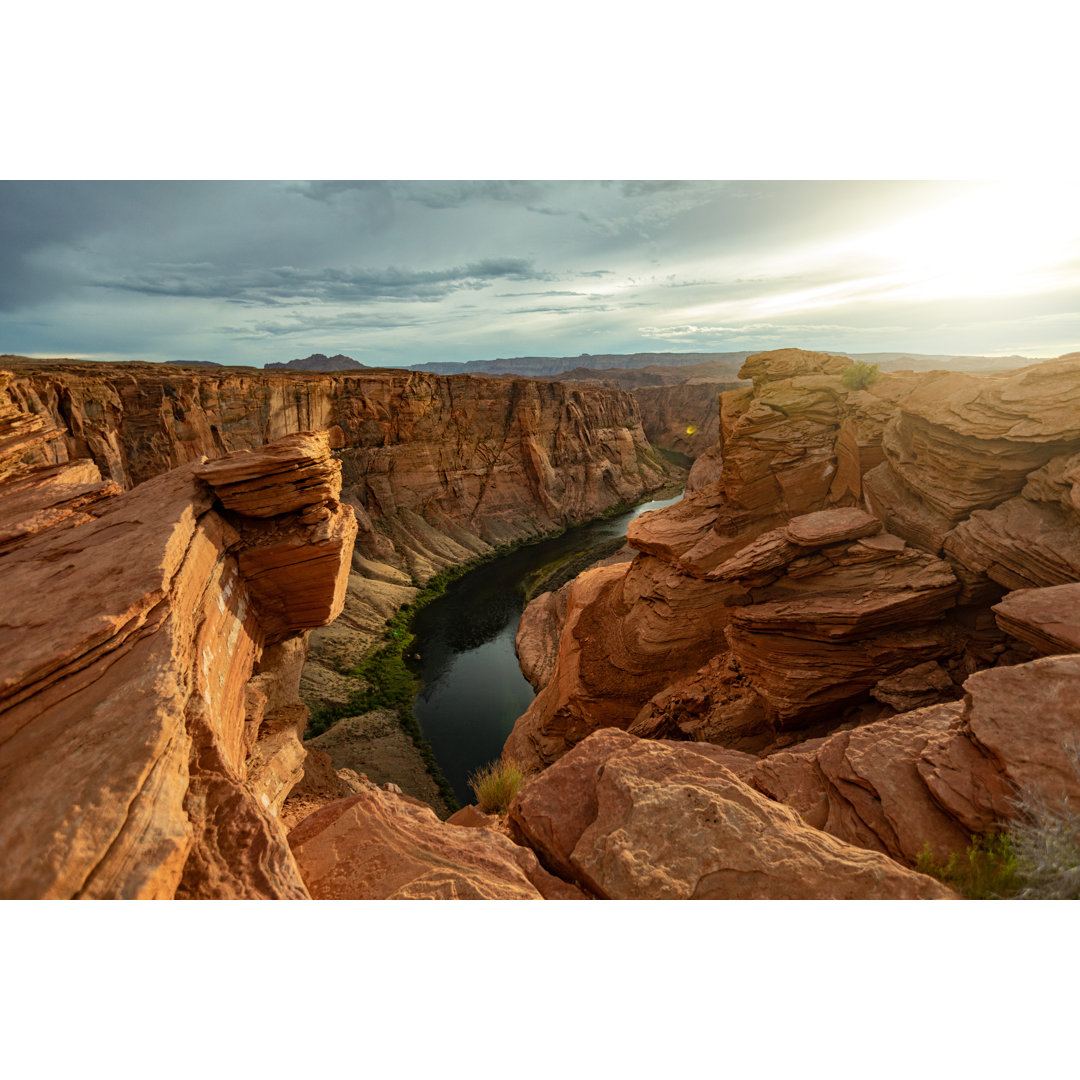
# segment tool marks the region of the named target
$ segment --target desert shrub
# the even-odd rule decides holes
[[[841,381],[844,387],[850,390],[862,390],[876,382],[880,375],[877,365],[863,361],[855,361],[841,373]]]
[[[1021,789],[1014,801],[1016,816],[1010,826],[1012,844],[1024,886],[1019,895],[1023,899],[1080,899],[1080,812],[1070,805],[1067,798],[1055,803],[1032,789]],[[1073,769],[1080,777],[1080,749],[1074,745],[1064,747]]]
[[[935,877],[967,898],[975,900],[1006,899],[1016,896],[1023,884],[1010,834],[994,833],[986,836],[974,836],[966,852],[953,852],[944,863],[936,862],[928,843],[918,855],[916,867],[919,872]]]
[[[512,760],[497,760],[474,772],[469,778],[468,782],[473,791],[479,806],[484,812],[505,814],[509,805],[520,789],[526,779],[526,772],[520,765]]]

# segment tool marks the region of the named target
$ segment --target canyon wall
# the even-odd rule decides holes
[[[408,596],[430,568],[538,528],[665,477],[618,393],[485,379],[451,387],[419,375],[273,376],[171,372],[143,385],[129,373],[12,371],[0,374],[0,566],[6,597],[0,628],[0,834],[4,897],[363,898],[951,898],[951,892],[912,868],[926,849],[941,859],[1010,817],[1017,791],[1080,799],[1066,746],[1080,738],[1080,655],[1080,577],[1080,355],[987,379],[896,372],[857,392],[841,384],[845,358],[788,350],[750,357],[742,372],[754,385],[722,395],[716,473],[677,505],[637,519],[628,535],[637,557],[585,573],[560,594],[539,598],[521,627],[534,638],[529,671],[543,689],[508,741],[508,752],[541,769],[512,803],[505,822],[470,810],[447,823],[391,782],[378,786],[313,750],[306,770],[299,674],[309,640],[347,615],[359,581],[382,583]],[[324,399],[318,382],[358,382]],[[501,403],[469,383],[503,386]]]
[[[106,480],[126,489],[190,461],[255,447],[298,431],[325,430],[343,470],[342,501],[353,508],[359,526],[343,618],[311,638],[313,663],[304,677],[310,701],[342,693],[334,670],[353,659],[380,633],[386,619],[437,571],[492,551],[496,547],[593,518],[617,504],[637,501],[682,475],[648,444],[633,397],[620,389],[503,378],[445,377],[406,371],[339,373],[282,373],[206,368],[186,370],[158,365],[32,361],[8,357],[0,366],[0,407],[10,424],[33,430],[38,464],[91,460]]]
[[[674,385],[639,387],[632,391],[641,413],[643,427],[648,438],[653,445],[676,451],[692,459],[696,459],[716,444],[720,435],[718,399],[720,393],[737,388],[738,384],[731,380],[694,379]]]
[[[550,678],[507,742],[506,753],[534,766],[548,766],[597,728],[616,727],[641,736],[706,741],[757,753],[787,745],[815,726],[858,722],[962,695],[962,683],[975,670],[1030,660],[1037,631],[1006,633],[989,608],[1008,589],[1052,587],[1080,579],[1080,354],[1014,372],[983,377],[941,372],[884,374],[865,390],[847,390],[839,379],[847,358],[782,349],[752,356],[739,374],[754,385],[721,395],[718,475],[666,510],[644,515],[631,524],[627,541],[640,553],[629,566],[601,568],[578,577],[567,594]],[[539,608],[528,620],[549,643],[553,633]]]
[[[304,753],[300,738],[308,713],[297,697],[308,632],[333,620],[343,607],[356,523],[352,510],[339,502],[340,472],[325,433],[302,433],[207,463],[201,457],[121,493],[115,480],[102,481],[93,460],[56,461],[65,445],[39,416],[28,423],[10,414],[0,418],[0,457],[18,500],[3,500],[5,544],[0,552],[5,601],[0,627],[0,846],[4,870],[0,887],[4,898],[306,898],[308,894],[277,816],[302,772]]]

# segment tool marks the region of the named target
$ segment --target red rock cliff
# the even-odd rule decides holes
[[[302,373],[214,370],[191,371],[144,364],[101,364],[4,358],[0,369],[0,436],[5,422],[11,430],[13,459],[41,466],[89,458],[107,478],[124,489],[189,461],[253,447],[301,430],[326,430],[343,468],[343,500],[357,513],[358,535],[343,618],[312,638],[313,663],[304,677],[311,700],[332,693],[333,667],[355,656],[379,633],[386,618],[415,595],[414,587],[445,566],[460,564],[497,546],[597,516],[615,504],[637,500],[671,481],[672,471],[647,442],[634,398],[624,390],[507,378],[446,377],[414,372]],[[71,513],[79,496],[59,499]]]
[[[4,898],[209,898],[308,896],[276,815],[301,770],[304,752],[298,737],[308,714],[296,698],[307,631],[333,620],[342,609],[356,524],[353,511],[339,502],[340,466],[332,459],[326,434],[297,433],[256,451],[241,451],[211,463],[196,459],[120,494],[114,481],[101,482],[90,460],[51,464],[75,447],[41,415],[0,429],[0,455],[12,485],[23,494],[0,554],[5,599],[0,631],[0,845]],[[24,513],[36,484],[48,514]]]
[[[1008,588],[1049,587],[1080,579],[1080,518],[1075,493],[1080,446],[1080,355],[997,376],[890,373],[865,390],[848,391],[838,378],[848,359],[793,349],[750,356],[740,374],[754,386],[721,395],[721,473],[669,509],[645,515],[631,525],[628,542],[641,553],[629,566],[599,569],[579,577],[570,589],[553,674],[507,742],[507,753],[534,764],[549,764],[598,727],[616,727],[652,737],[690,738],[758,750],[788,731],[839,719],[845,709],[873,696],[881,703],[955,698],[965,677],[979,668],[1028,659],[1038,631],[1003,635],[988,607]],[[1016,603],[1001,618],[1021,622]]]

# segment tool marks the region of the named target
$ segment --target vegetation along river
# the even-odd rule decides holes
[[[527,598],[547,590],[581,568],[578,564],[612,554],[625,534],[628,523],[644,512],[667,506],[679,500],[681,496],[644,503],[621,515],[571,529],[558,537],[519,549],[502,558],[482,565],[451,584],[445,594],[418,612],[411,626],[420,660],[411,665],[421,680],[413,711],[461,805],[476,801],[467,783],[472,772],[498,758],[516,719],[526,710],[536,694],[519,669],[513,642]]]

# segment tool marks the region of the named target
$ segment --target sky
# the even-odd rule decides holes
[[[0,353],[109,360],[204,360],[257,366],[322,352],[381,366],[533,355],[754,350],[792,346],[860,352],[894,351],[1046,357],[1080,349],[1080,182],[868,181],[367,181],[5,181],[0,188]]]

